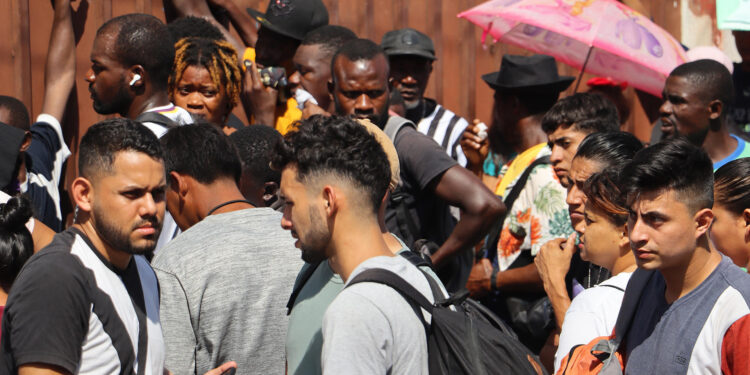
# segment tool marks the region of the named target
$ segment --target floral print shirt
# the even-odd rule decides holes
[[[568,191],[561,185],[550,164],[543,164],[535,167],[530,174],[528,179],[505,219],[498,243],[498,255],[497,264],[500,271],[505,271],[516,259],[522,250],[530,249],[532,256],[536,255],[543,244],[555,238],[565,238],[573,232],[565,199]],[[549,155],[552,151],[546,146],[539,150],[536,159]],[[508,194],[517,181],[514,181],[507,186],[504,196]]]

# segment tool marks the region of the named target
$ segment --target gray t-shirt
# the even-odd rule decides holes
[[[289,233],[280,227],[281,214],[269,208],[251,208],[209,216],[168,243],[161,251],[157,252],[152,264],[158,277],[161,291],[161,320],[166,350],[166,367],[175,374],[201,374],[227,361],[237,361],[240,374],[284,374],[285,358],[284,343],[286,335],[287,321],[285,305],[296,276],[303,263]]]
[[[424,327],[407,301],[395,290],[388,286],[375,283],[363,282],[344,289],[334,300],[328,308],[324,316],[322,329],[323,335],[322,368],[323,374],[428,374],[427,344]],[[424,273],[401,256],[381,256],[368,259],[360,264],[351,274],[349,281],[365,270],[375,268],[390,270],[398,275],[417,289],[430,301],[434,300],[429,284]],[[430,323],[430,316],[423,310],[426,321]]]
[[[286,345],[288,375],[310,375],[321,374],[321,354],[323,342],[322,331],[322,321],[327,308],[344,287],[344,283],[340,276],[332,271],[328,261],[323,261],[318,266],[299,292],[289,318]],[[424,266],[419,268],[430,275],[439,285],[443,284],[431,268]],[[304,274],[311,265],[305,263],[295,282],[295,289],[300,281],[300,275]],[[398,237],[394,236],[401,243],[402,248],[398,253],[411,251]]]

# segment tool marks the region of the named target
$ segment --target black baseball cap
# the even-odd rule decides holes
[[[418,56],[432,60],[436,60],[434,45],[430,37],[412,28],[405,28],[387,32],[383,37],[381,43],[381,47],[387,56],[408,55]]]
[[[308,32],[325,25],[329,24],[329,18],[327,10],[321,0],[270,0],[267,10],[263,13],[251,8],[247,8],[248,13],[263,26],[279,34],[301,41]]]

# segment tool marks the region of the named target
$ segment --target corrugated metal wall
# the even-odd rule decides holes
[[[456,14],[482,2],[481,0],[324,0],[329,10],[331,23],[344,25],[352,29],[359,35],[379,42],[383,34],[389,30],[408,26],[423,31],[434,39],[438,57],[427,91],[427,96],[434,98],[453,111],[469,119],[477,117],[489,123],[492,103],[492,92],[480,78],[481,74],[497,70],[503,53],[527,54],[524,50],[499,44],[484,46],[480,44],[481,30],[463,19],[457,19]],[[34,116],[40,111],[43,94],[44,63],[52,20],[52,9],[50,0],[0,0],[0,94],[11,95],[22,99]],[[71,148],[75,149],[78,137],[89,126],[102,118],[93,111],[83,76],[89,66],[89,55],[96,29],[106,20],[114,16],[134,12],[150,13],[164,20],[162,0],[76,0],[73,5],[78,11],[75,23],[84,30],[77,48],[77,88],[71,100],[64,124]],[[655,0],[643,2],[655,22],[665,27],[679,37],[679,10],[673,0]],[[641,109],[637,107],[628,126],[642,139],[647,139],[651,129]],[[269,0],[234,0],[240,5],[264,10]],[[560,64],[561,74],[578,75],[574,69]],[[631,88],[627,96],[639,107]],[[69,167],[69,178],[73,173]]]

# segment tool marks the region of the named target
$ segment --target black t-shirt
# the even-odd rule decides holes
[[[16,373],[22,364],[40,363],[58,366],[71,373],[162,374],[164,351],[158,316],[158,286],[154,272],[142,256],[133,256],[126,270],[117,270],[97,252],[86,236],[73,227],[55,236],[50,245],[30,258],[12,287],[3,317],[0,357],[0,373]]]
[[[397,235],[411,248],[417,239],[426,239],[440,246],[451,234],[456,224],[455,218],[451,215],[448,203],[436,196],[435,187],[442,174],[452,167],[460,167],[433,139],[419,132],[412,127],[403,127],[396,136],[394,143],[399,159],[401,184],[389,201],[385,212],[386,226],[389,231]],[[457,291],[463,287],[471,267],[471,255],[469,250],[461,254],[437,271],[449,292]],[[399,205],[393,200],[402,198],[406,203],[408,217],[416,227],[416,234],[407,229],[402,216],[403,212],[399,212]]]

